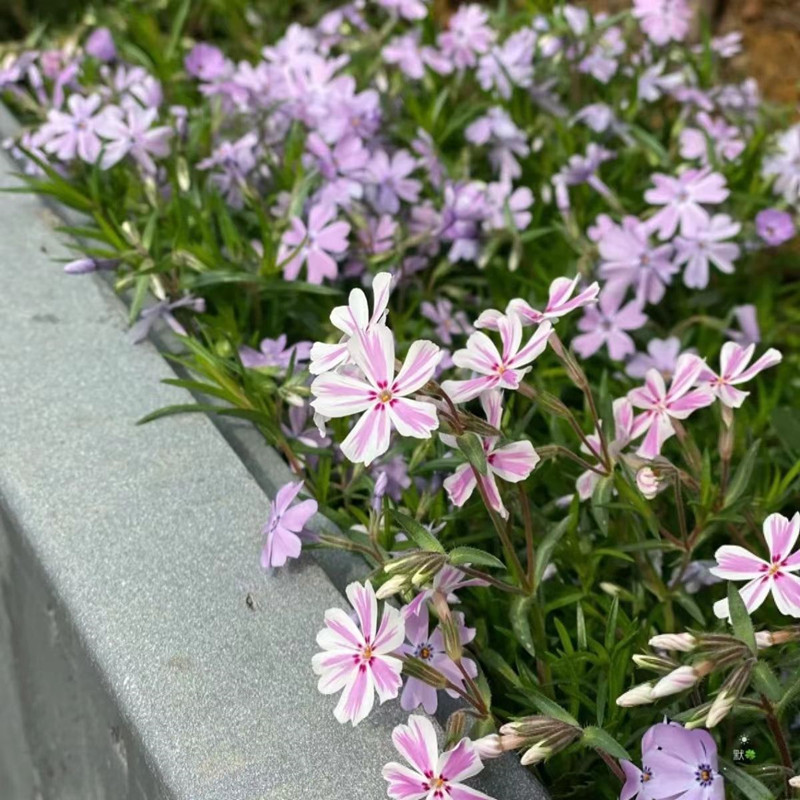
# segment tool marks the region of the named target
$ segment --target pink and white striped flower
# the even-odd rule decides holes
[[[557,278],[550,284],[548,302],[544,311],[539,311],[521,298],[512,299],[506,309],[506,315],[517,314],[524,325],[538,325],[545,321],[553,321],[577,309],[596,302],[600,289],[599,284],[595,282],[586,287],[573,297],[581,276],[571,279],[564,277]],[[503,314],[497,310],[489,309],[481,314],[475,324],[479,328],[498,329],[498,320]]]
[[[373,312],[369,315],[369,305],[365,294],[361,288],[355,288],[350,292],[348,304],[334,308],[330,316],[331,323],[344,334],[339,343],[335,344],[316,342],[311,349],[309,370],[314,376],[334,369],[349,360],[349,341],[359,331],[365,331],[369,328],[382,324],[386,318],[388,301],[391,291],[392,275],[387,272],[381,272],[374,277],[372,282],[373,300]]]
[[[492,507],[502,518],[507,518],[508,513],[503,503],[496,481],[497,477],[512,483],[516,483],[526,479],[541,459],[529,441],[523,440],[497,448],[498,437],[493,436],[482,439],[488,468],[486,476],[477,475],[469,463],[464,463],[450,476],[444,482],[444,486],[452,503],[459,508],[470,498],[479,480]],[[502,392],[496,388],[481,395],[481,403],[489,423],[494,428],[500,428],[502,413]]]
[[[435,730],[430,720],[420,715],[411,715],[407,725],[399,725],[393,730],[392,738],[394,745],[411,768],[396,762],[389,762],[383,769],[383,777],[388,782],[387,793],[392,800],[493,800],[482,792],[467,786],[461,782],[478,774],[483,768],[483,764],[472,742],[464,737],[453,749],[440,754]]]
[[[720,372],[716,373],[707,366],[700,374],[699,381],[708,383],[715,396],[727,408],[739,408],[750,393],[734,387],[752,380],[762,371],[781,362],[782,354],[777,349],[771,348],[753,364],[748,368],[755,349],[755,343],[744,347],[734,342],[727,342],[722,348],[720,356]]]
[[[790,519],[775,512],[765,519],[762,530],[769,550],[769,561],[764,560],[738,545],[724,545],[715,552],[717,566],[710,569],[712,574],[725,580],[749,580],[739,592],[749,613],[761,606],[770,592],[780,612],[796,618],[800,617],[800,577],[792,574],[800,570],[800,551],[792,552],[800,532],[800,511]],[[718,618],[729,618],[728,600],[724,599],[715,603],[713,609]]]
[[[456,351],[453,355],[453,364],[478,373],[477,377],[466,380],[446,380],[441,386],[455,403],[468,401],[493,388],[517,389],[522,378],[531,368],[529,364],[543,352],[553,328],[549,321],[544,321],[526,343],[522,346],[522,323],[519,317],[513,314],[497,316],[496,322],[502,343],[502,354],[485,332],[477,331],[469,337],[466,348]]]
[[[684,420],[695,410],[710,405],[714,400],[714,393],[708,384],[692,389],[705,367],[705,362],[693,354],[685,353],[678,360],[672,382],[668,391],[661,373],[651,368],[647,373],[644,385],[628,393],[628,397],[635,408],[645,409],[644,413],[639,415],[634,422],[631,440],[646,434],[637,452],[640,456],[651,459],[660,454],[663,445],[675,432],[672,419]]]
[[[358,625],[343,610],[336,608],[328,609],[325,614],[325,628],[317,634],[317,643],[324,650],[313,657],[312,664],[315,674],[319,675],[318,690],[325,695],[343,691],[333,715],[340,723],[351,722],[354,726],[368,715],[374,704],[374,696],[377,691],[380,703],[397,697],[402,684],[401,674],[402,663],[395,653],[403,643],[405,635],[404,621],[400,611],[384,604],[383,614],[378,625],[378,601],[371,585],[368,580],[363,586],[356,581],[346,588],[346,596],[357,613]]]
[[[403,436],[427,439],[439,424],[435,406],[431,403],[409,399],[408,395],[417,392],[431,379],[442,356],[440,348],[431,341],[419,340],[412,343],[402,369],[394,376],[395,344],[392,332],[383,325],[359,332],[349,343],[349,355],[361,371],[363,377],[331,372],[316,376],[310,388],[315,398],[311,404],[317,413],[328,418],[338,418],[357,414],[361,416],[341,445],[341,450],[351,462],[368,464],[388,450],[393,426]]]

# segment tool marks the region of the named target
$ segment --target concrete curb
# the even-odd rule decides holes
[[[131,347],[121,303],[102,279],[65,277],[52,259],[69,256],[52,227],[51,213],[35,197],[0,193],[0,511],[0,786],[12,788],[3,800],[74,798],[215,800],[384,798],[381,765],[395,757],[390,730],[407,716],[395,703],[379,708],[358,728],[342,727],[332,718],[333,700],[317,694],[310,663],[325,608],[344,603],[328,576],[311,557],[268,577],[258,567],[259,531],[267,512],[267,498],[290,476],[285,466],[252,429],[226,421],[222,436],[206,416],[172,417],[137,429],[133,422],[155,408],[192,399],[159,381],[174,374],[151,343]],[[535,800],[545,796],[531,775],[509,758],[491,764],[476,785],[501,800]],[[324,562],[339,587],[354,577],[358,562],[336,555]],[[0,186],[13,185],[10,162],[2,156]]]

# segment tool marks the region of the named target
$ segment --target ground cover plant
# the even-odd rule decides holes
[[[365,578],[346,591],[353,612],[332,608],[321,622],[313,668],[338,720],[358,725],[378,702],[398,702],[411,716],[393,735],[401,760],[384,769],[388,795],[399,800],[485,797],[468,785],[485,760],[516,750],[555,798],[766,798],[791,796],[800,758],[796,738],[800,617],[797,382],[798,284],[793,243],[800,190],[800,130],[725,65],[741,46],[738,37],[691,36],[692,16],[683,0],[635,0],[630,11],[610,18],[564,4],[545,14],[467,4],[443,18],[421,0],[378,0],[335,7],[312,23],[213,44],[186,36],[180,7],[166,30],[139,21],[115,36],[107,27],[84,28],[43,49],[13,48],[1,61],[0,88],[27,126],[9,146],[31,188],[83,213],[86,223],[66,228],[83,242],[66,273],[109,271],[130,302],[132,343],[165,322],[181,340],[182,385],[207,401],[155,411],[151,418],[194,410],[250,419],[297,475],[274,497],[262,536],[264,570],[281,569],[305,548],[336,547],[362,555]],[[444,691],[462,703],[447,721],[442,755],[429,719]]]

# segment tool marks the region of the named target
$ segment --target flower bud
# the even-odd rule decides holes
[[[535,764],[544,760],[552,754],[553,750],[544,742],[539,742],[525,751],[521,758],[521,764],[526,766]]]
[[[631,707],[651,703],[655,699],[652,692],[653,686],[649,683],[645,683],[634,687],[621,695],[616,700],[616,705],[623,707]]]
[[[713,727],[726,717],[738,699],[745,690],[749,684],[753,666],[753,661],[749,660],[738,667],[732,672],[723,685],[712,704],[706,718],[706,727]]]
[[[448,749],[465,737],[469,722],[466,713],[462,710],[457,710],[449,716],[445,727],[446,749]]]
[[[376,592],[376,597],[379,599],[385,599],[394,595],[406,588],[407,584],[407,580],[405,576],[401,575],[395,575],[378,588]]]
[[[649,645],[656,649],[684,652],[689,652],[697,646],[697,640],[692,634],[686,633],[681,633],[677,634],[664,634],[653,636],[649,641]]]
[[[631,658],[637,666],[643,669],[648,669],[656,672],[667,673],[675,669],[679,664],[673,659],[651,654],[636,654]]]
[[[648,467],[644,467],[636,472],[636,483],[639,490],[644,497],[649,500],[655,498],[660,488],[660,482],[658,477],[652,468]]]
[[[498,734],[494,733],[485,736],[473,741],[473,746],[481,759],[493,759],[501,756],[504,752],[501,742],[501,738]]]
[[[420,659],[408,656],[403,659],[403,673],[411,677],[416,678],[424,683],[437,689],[443,689],[447,687],[449,683],[448,679],[443,674]]]
[[[712,662],[703,662],[698,666],[681,666],[674,670],[656,683],[652,691],[652,697],[657,699],[681,692],[694,686],[713,666]]]
[[[800,776],[795,776],[789,779],[789,785],[793,787],[794,788],[800,788]]]

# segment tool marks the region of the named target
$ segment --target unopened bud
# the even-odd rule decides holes
[[[636,472],[636,483],[639,490],[646,499],[651,499],[655,498],[662,483],[653,469],[649,467],[644,467]]]
[[[385,599],[393,596],[407,587],[409,583],[405,575],[395,575],[378,588],[376,592],[376,597],[379,599]]]
[[[713,702],[706,718],[706,727],[712,728],[725,718],[741,695],[746,689],[749,684],[753,666],[752,660],[742,664],[733,671],[723,685]]]
[[[652,691],[652,696],[657,699],[681,692],[694,686],[713,666],[712,662],[701,662],[701,665],[691,666],[685,665],[677,668],[656,683]]]
[[[623,707],[630,707],[652,703],[654,699],[653,692],[653,686],[649,683],[645,683],[634,687],[621,695],[616,700],[616,705]]]
[[[449,716],[446,724],[445,731],[446,744],[444,749],[449,749],[465,737],[469,725],[469,721],[466,714],[463,710],[457,710]]]
[[[800,788],[800,776],[795,776],[789,779],[789,785],[793,787],[794,788]]]
[[[521,764],[526,766],[538,763],[546,759],[552,754],[553,750],[544,741],[535,744],[524,752],[521,758]]]
[[[657,672],[666,673],[670,672],[680,665],[673,659],[651,654],[636,654],[631,658],[637,666],[643,669],[647,669]]]
[[[418,658],[408,656],[403,659],[403,673],[437,689],[443,689],[447,687],[449,683],[447,677],[437,670]]]
[[[461,632],[455,617],[449,616],[440,621],[440,625],[442,630],[444,646],[446,654],[454,663],[458,664],[461,661],[463,649],[462,651]]]
[[[504,749],[501,743],[501,738],[498,734],[494,733],[485,736],[473,741],[473,746],[480,757],[484,760],[498,758],[504,753]]]
[[[686,633],[679,633],[677,634],[664,634],[653,636],[649,641],[649,645],[655,649],[658,649],[683,652],[691,652],[697,645],[697,639],[692,634]]]

